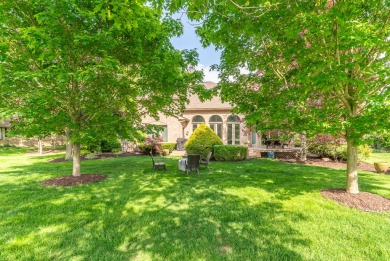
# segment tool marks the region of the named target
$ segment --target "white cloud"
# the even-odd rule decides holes
[[[210,70],[210,66],[206,66],[202,64],[198,64],[196,67],[197,70],[203,70],[204,76],[203,82],[211,81],[210,82],[218,83],[220,80],[218,76],[218,72],[216,71],[212,71]]]
[[[239,69],[241,74],[249,74],[250,72],[247,68],[241,67]]]
[[[204,77],[203,81],[206,82],[210,81],[211,82],[218,83],[220,80],[218,76],[218,71],[212,71],[210,70],[210,66],[207,66],[202,64],[198,64],[196,67],[197,70],[203,70],[204,76]],[[250,71],[246,68],[242,67],[239,68],[241,74],[249,74]],[[234,77],[228,78],[233,81]]]

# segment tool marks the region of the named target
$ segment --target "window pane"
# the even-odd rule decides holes
[[[198,115],[197,115],[192,118],[192,122],[201,123],[205,122],[205,120],[202,116]]]
[[[210,128],[215,132],[215,124],[210,124]]]
[[[233,124],[228,124],[228,128],[227,132],[228,138],[228,144],[233,144],[232,141],[232,137],[233,139],[232,134],[233,136],[232,129],[233,131],[232,125]]]
[[[230,115],[227,120],[229,122],[239,122],[240,120],[240,118],[236,115]]]
[[[256,138],[257,135],[255,131],[253,130],[252,129],[251,138],[251,144],[256,144],[257,136]]]
[[[193,124],[193,130],[194,132],[197,127],[197,124]]]
[[[214,115],[210,117],[209,121],[212,122],[222,122],[222,118],[221,117],[217,115]]]
[[[217,124],[217,134],[222,140],[222,124]]]
[[[163,140],[163,142],[167,142],[168,140],[168,133],[167,126],[162,127],[164,128],[162,132],[161,131],[161,136]]]
[[[239,124],[235,124],[235,144],[240,144],[240,126]]]

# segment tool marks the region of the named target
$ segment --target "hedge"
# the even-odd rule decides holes
[[[246,146],[232,145],[216,145],[212,148],[214,148],[214,157],[216,161],[234,161],[245,160],[247,157],[248,148]]]
[[[187,154],[199,154],[204,157],[206,157],[210,151],[212,151],[214,145],[222,145],[223,143],[219,136],[216,134],[214,132],[211,128],[204,123],[201,123],[194,131],[189,138],[185,145],[185,147]]]
[[[164,142],[165,143],[161,143],[162,147],[162,149],[169,149],[170,154],[174,149],[176,145],[176,143],[172,143]]]

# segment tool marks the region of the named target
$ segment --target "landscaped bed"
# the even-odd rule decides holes
[[[198,175],[187,175],[177,169],[177,158],[166,157],[167,170],[153,171],[150,156],[110,158],[82,161],[82,175],[96,173],[108,176],[98,182],[71,186],[43,186],[40,182],[70,175],[71,163],[67,162],[54,164],[47,162],[64,155],[29,155],[18,153],[2,156],[0,152],[0,260],[71,260],[297,260],[390,260],[388,235],[390,234],[389,212],[378,213],[363,211],[340,204],[323,196],[324,190],[345,188],[345,171],[321,167],[286,163],[265,159],[256,159],[239,162],[211,162],[209,171],[203,167]],[[390,198],[390,176],[371,172],[360,172],[360,190],[386,198]]]

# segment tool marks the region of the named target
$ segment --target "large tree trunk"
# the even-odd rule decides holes
[[[66,128],[65,132],[66,138],[66,152],[65,159],[70,161],[71,159],[72,161],[72,149],[73,151],[71,140],[71,135],[70,131]]]
[[[300,161],[306,161],[307,159],[307,143],[306,132],[303,132],[300,136],[301,144],[301,148]]]
[[[75,176],[80,176],[80,143],[73,143],[73,170],[72,175]]]
[[[349,193],[355,194],[359,193],[358,182],[358,176],[357,165],[358,161],[357,152],[357,147],[355,144],[353,139],[347,134],[346,141],[347,139],[347,187],[346,191]]]

